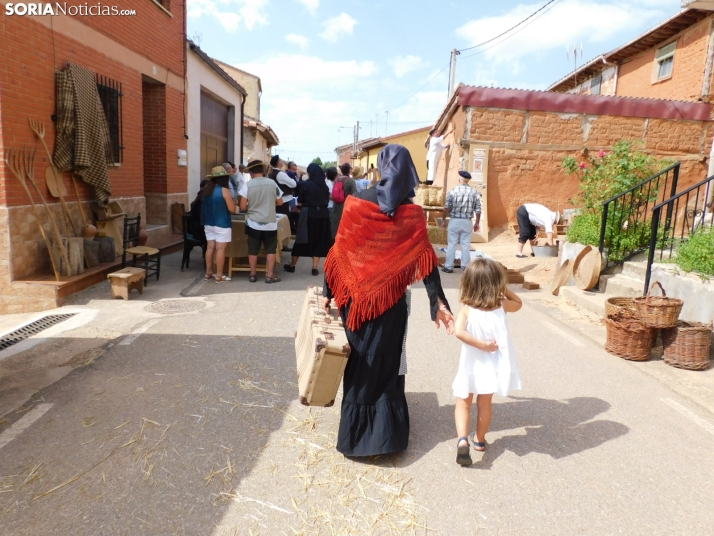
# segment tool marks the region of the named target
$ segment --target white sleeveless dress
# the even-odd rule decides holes
[[[502,396],[507,396],[511,390],[521,390],[521,381],[517,366],[515,350],[508,331],[505,311],[501,308],[491,311],[484,311],[469,307],[469,312],[466,330],[477,339],[485,341],[496,340],[499,349],[495,352],[486,352],[463,343],[458,370],[452,386],[454,397],[465,399],[471,394],[489,394],[496,393]]]

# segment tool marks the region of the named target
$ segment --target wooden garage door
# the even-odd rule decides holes
[[[202,177],[208,175],[213,167],[220,165],[227,160],[228,128],[228,117],[229,107],[212,98],[208,95],[201,93],[201,169]]]

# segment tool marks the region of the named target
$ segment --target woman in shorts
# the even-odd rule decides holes
[[[236,206],[229,189],[229,176],[223,166],[218,166],[213,168],[207,177],[211,182],[202,190],[201,217],[201,222],[204,227],[207,241],[207,248],[205,256],[206,266],[205,279],[209,280],[215,277],[216,283],[220,283],[231,280],[230,277],[223,276],[223,269],[225,262],[225,251],[232,238],[232,225],[230,214],[236,212]],[[215,255],[216,273],[212,273]]]

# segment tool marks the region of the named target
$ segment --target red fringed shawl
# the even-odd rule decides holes
[[[422,208],[416,205],[400,205],[392,218],[382,213],[378,205],[349,195],[346,202],[335,244],[330,251],[325,263],[326,278],[338,307],[345,307],[351,298],[352,302],[346,325],[352,331],[358,330],[365,321],[375,319],[394,306],[406,291],[407,286],[428,276],[438,264],[438,259],[429,240]]]

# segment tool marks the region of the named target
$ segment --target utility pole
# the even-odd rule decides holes
[[[448,99],[450,99],[453,94],[455,90],[456,61],[457,57],[460,53],[457,49],[453,49],[451,55],[450,74],[448,94]]]
[[[357,138],[357,142],[359,142],[360,132],[360,123],[361,122],[357,121],[356,128]]]

